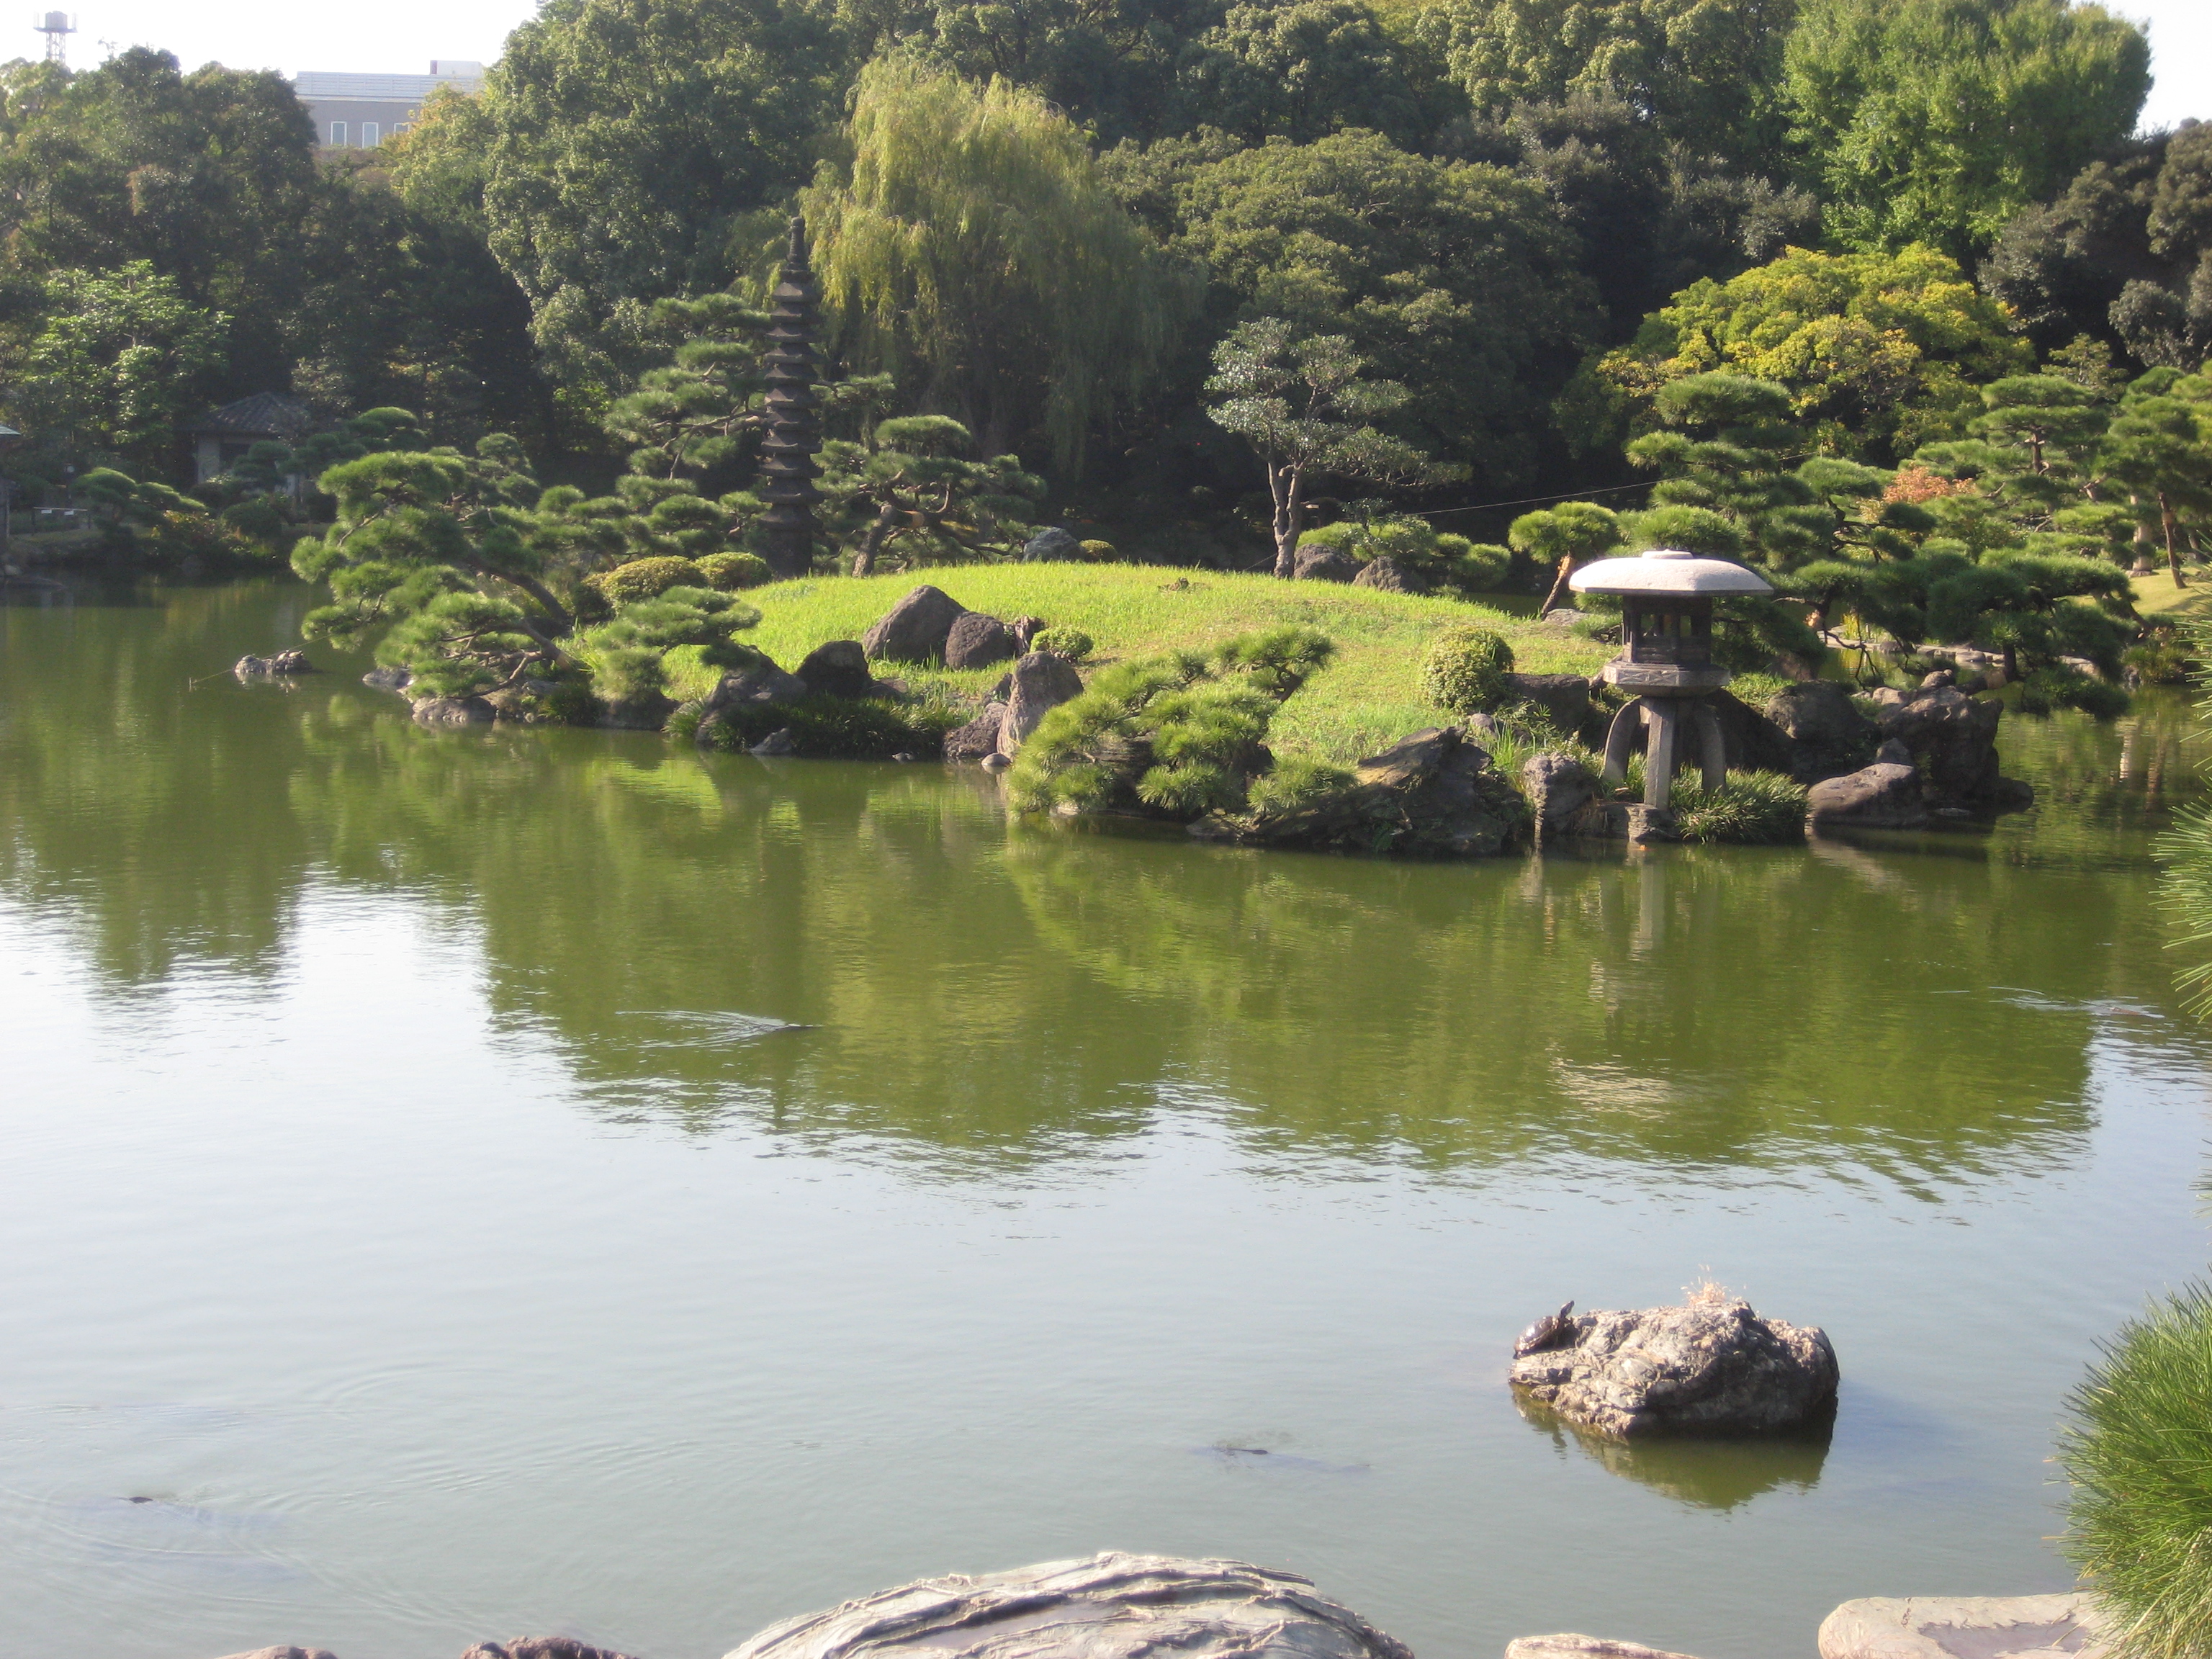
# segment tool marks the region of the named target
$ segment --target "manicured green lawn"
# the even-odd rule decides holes
[[[1316,582],[1285,582],[1268,576],[1132,565],[1006,564],[859,579],[827,577],[772,585],[747,593],[763,619],[747,638],[787,669],[817,645],[834,639],[856,639],[907,591],[926,580],[968,607],[1009,620],[1025,615],[1089,633],[1097,644],[1085,672],[1105,663],[1207,646],[1237,635],[1285,623],[1315,626],[1336,642],[1336,659],[1285,704],[1275,720],[1269,742],[1279,754],[1305,753],[1343,763],[1443,718],[1419,696],[1420,661],[1429,641],[1449,627],[1492,627],[1510,641],[1521,672],[1593,672],[1610,652],[1559,629],[1488,607]],[[936,681],[972,696],[988,690],[1003,670],[964,672],[892,670],[914,684]],[[706,687],[679,683],[671,688],[678,696],[699,695]]]
[[[2174,618],[2212,609],[2212,572],[2203,572],[2192,576],[2187,587],[2178,589],[2169,574],[2160,571],[2151,575],[2134,578],[2132,583],[2136,609],[2144,617],[2164,615]]]

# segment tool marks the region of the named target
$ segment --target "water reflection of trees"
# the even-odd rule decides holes
[[[1840,846],[1434,867],[1264,854],[1003,826],[993,783],[981,774],[704,758],[635,737],[530,730],[424,733],[338,676],[283,690],[183,684],[270,640],[272,599],[216,589],[171,609],[165,624],[90,616],[7,657],[6,870],[10,891],[79,909],[100,970],[122,983],[158,980],[182,955],[214,955],[266,970],[313,880],[409,895],[478,930],[490,1000],[502,1022],[558,1051],[594,1111],[708,1130],[734,1116],[807,1140],[927,1149],[928,1168],[1109,1154],[1187,1109],[1212,1114],[1250,1154],[1280,1163],[1391,1158],[1442,1170],[1534,1157],[1662,1161],[1685,1172],[1739,1164],[1853,1170],[1917,1185],[2063,1158],[2088,1127],[2086,1054],[2100,1000],[2163,996],[2143,866],[2072,874],[2011,857],[1913,858]],[[2084,722],[2056,765],[2090,774],[2099,734]]]

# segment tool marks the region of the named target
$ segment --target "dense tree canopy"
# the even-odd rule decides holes
[[[1921,241],[1963,259],[1984,251],[2014,213],[2060,188],[2079,169],[2131,131],[2149,87],[2148,42],[2136,27],[2099,6],[2065,0],[1803,0],[1802,16],[1787,40],[1785,81],[1794,139],[1826,199],[1830,232],[1846,247],[1893,251]]]

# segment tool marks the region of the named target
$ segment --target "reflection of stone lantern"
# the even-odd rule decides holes
[[[1726,777],[1722,726],[1707,696],[1729,683],[1729,672],[1712,661],[1713,599],[1718,593],[1765,594],[1773,591],[1762,576],[1732,562],[1664,550],[1595,562],[1573,574],[1570,584],[1577,592],[1616,596],[1622,601],[1622,653],[1601,671],[1605,680],[1635,696],[1614,718],[1607,738],[1603,776],[1616,784],[1623,780],[1637,725],[1647,727],[1645,806],[1664,811],[1668,805],[1684,719],[1693,720],[1698,732],[1704,781],[1717,789]]]

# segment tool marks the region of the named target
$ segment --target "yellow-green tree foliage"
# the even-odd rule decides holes
[[[1565,413],[1583,442],[1601,445],[1626,428],[1641,431],[1657,426],[1652,400],[1663,385],[1717,370],[1777,383],[1788,389],[1793,413],[1808,425],[1808,447],[1891,462],[1929,440],[1960,434],[1965,421],[1981,412],[1979,386],[2032,369],[2032,348],[2011,332],[2009,309],[1978,291],[1954,259],[1916,244],[1899,252],[1833,255],[1797,248],[1727,282],[1699,280],[1647,319],[1631,343],[1596,358],[1566,395]]]
[[[1035,94],[996,78],[983,86],[896,58],[871,63],[860,76],[850,128],[851,163],[842,178],[828,168],[804,198],[826,305],[849,361],[890,372],[927,407],[956,415],[994,455],[1042,434],[1063,469],[1077,468],[1092,422],[1139,392],[1192,304],[1194,287],[1136,227],[1103,185],[1083,132]]]

